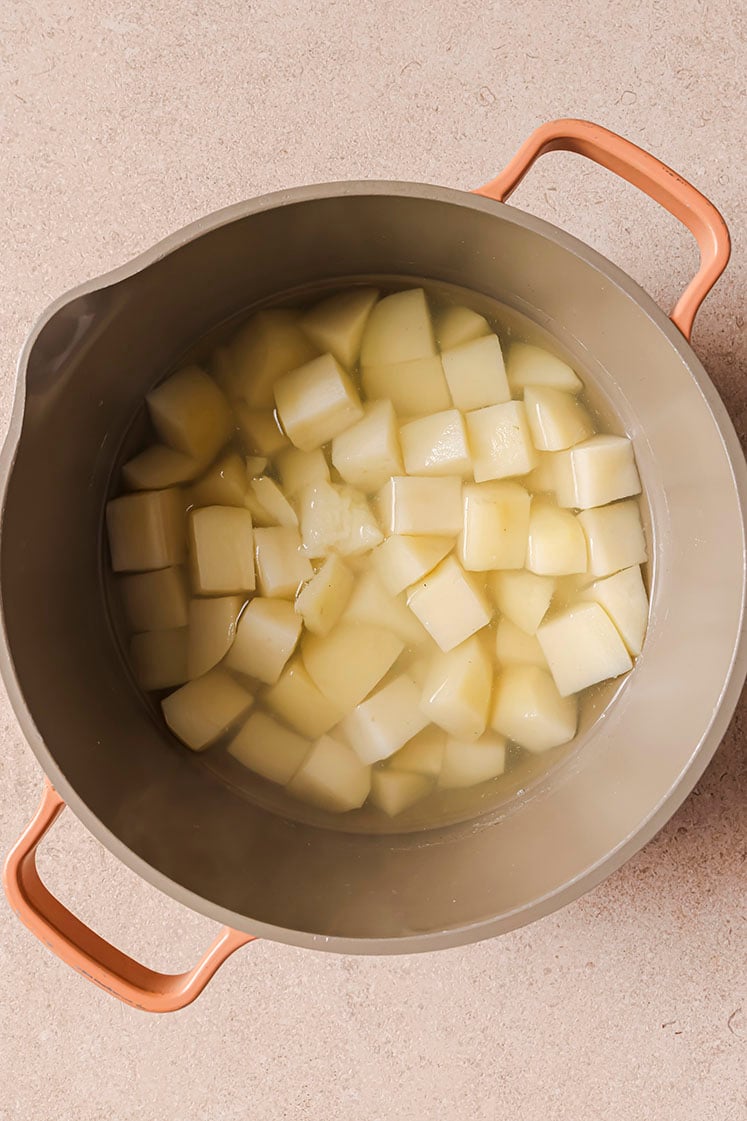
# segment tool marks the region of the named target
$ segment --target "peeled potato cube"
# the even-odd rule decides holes
[[[491,331],[490,326],[485,318],[466,306],[449,306],[441,309],[434,315],[434,329],[437,342],[442,352],[462,345],[482,336],[490,335]]]
[[[178,488],[125,495],[107,502],[106,518],[112,567],[114,571],[143,571],[163,568],[179,564],[183,559],[186,551],[184,495]]]
[[[135,676],[141,688],[147,691],[169,688],[183,683],[188,677],[187,658],[188,632],[186,627],[173,629],[150,631],[134,635],[130,643],[130,658]]]
[[[256,597],[249,602],[239,620],[234,639],[224,663],[231,669],[271,685],[277,682],[299,639],[302,625],[291,604],[284,600]]]
[[[545,451],[554,451],[568,448],[590,437],[594,432],[594,426],[591,418],[586,409],[569,393],[549,387],[528,387],[524,391],[524,402],[535,448]]]
[[[169,567],[158,570],[120,577],[119,585],[126,618],[133,632],[171,629],[185,627],[188,621],[188,603],[185,573],[182,567]]]
[[[645,538],[640,516],[638,500],[630,500],[612,505],[582,511],[577,517],[587,541],[589,561],[588,570],[592,576],[606,576],[625,568],[645,562],[647,558]]]
[[[452,789],[467,788],[490,780],[504,773],[506,762],[506,742],[504,737],[494,732],[486,732],[477,742],[471,742],[449,737],[446,744],[441,772],[438,781],[438,786],[443,789]]]
[[[457,559],[449,555],[425,579],[409,588],[407,604],[442,650],[449,651],[491,621],[492,612],[481,593],[463,570]]]
[[[298,312],[290,309],[275,308],[261,311],[252,316],[233,338],[230,345],[230,353],[235,391],[253,408],[271,409],[274,405],[273,384],[279,376],[297,368],[315,357],[318,351],[300,327]]]
[[[637,656],[641,651],[646,630],[648,617],[648,599],[641,573],[640,567],[637,565],[620,571],[609,577],[596,581],[580,593],[580,600],[597,602],[608,614],[621,636],[630,654]]]
[[[441,770],[447,734],[443,729],[433,724],[429,724],[410,740],[390,758],[388,765],[391,769],[419,774],[430,777],[437,777]],[[408,670],[408,677],[413,674]]]
[[[464,420],[457,408],[431,414],[409,422],[401,427],[399,434],[406,473],[410,475],[437,476],[468,476],[473,473]],[[388,475],[399,475],[401,471],[391,470]]]
[[[162,701],[161,705],[164,717],[169,728],[186,746],[196,751],[201,751],[208,747],[217,739],[253,705],[253,697],[222,669],[216,667],[203,676],[187,683]]]
[[[496,335],[491,333],[449,350],[443,350],[442,357],[444,371],[454,406],[464,411],[476,410],[484,407],[509,401],[511,397],[506,375],[500,343]]]
[[[232,507],[209,506],[191,510],[189,517],[189,531],[193,581],[195,589],[199,594],[228,594],[255,590],[254,557],[254,535],[251,516],[248,511]]]
[[[165,443],[203,463],[210,461],[229,439],[233,430],[233,420],[228,400],[212,378],[197,366],[188,366],[174,374],[145,397],[154,429]]]
[[[391,475],[400,475],[403,471],[396,418],[391,401],[381,401],[367,403],[363,418],[333,439],[331,456],[333,465],[345,481],[368,493],[372,493],[380,489]]]
[[[397,415],[403,417],[422,415],[450,408],[452,403],[440,356],[434,354],[409,361],[382,365],[364,365],[361,370],[361,382],[366,395],[370,400],[385,399],[391,401]]]
[[[369,551],[381,543],[383,535],[364,495],[352,487],[320,482],[303,490],[297,500],[304,554],[314,559],[324,557],[333,552],[345,557],[357,557]]]
[[[572,393],[579,393],[583,387],[583,383],[570,366],[545,349],[535,345],[516,341],[510,346],[507,357],[507,374],[512,393],[519,395],[527,386],[545,386]]]
[[[122,468],[123,479],[128,487],[133,490],[149,490],[165,488],[188,481],[200,472],[201,464],[192,457],[167,446],[157,444],[149,447],[129,461]]]
[[[244,600],[238,596],[192,599],[189,608],[189,632],[187,666],[189,679],[202,676],[222,660],[232,645],[236,631],[236,621]]]
[[[293,508],[274,480],[267,476],[262,476],[249,481],[249,488],[255,499],[263,509],[271,524],[295,528],[298,524],[298,518]]]
[[[413,680],[406,674],[401,674],[356,707],[341,722],[342,731],[363,763],[372,763],[390,757],[428,724],[428,718],[419,708],[420,690]]]
[[[523,483],[531,493],[546,493],[554,495],[556,483],[556,453],[548,452],[537,452],[537,466],[523,478]]]
[[[556,581],[554,577],[538,575],[522,569],[518,571],[503,571],[494,573],[490,579],[490,585],[498,609],[508,619],[527,634],[534,635],[538,627],[548,610],[556,588]]]
[[[492,664],[484,643],[475,635],[447,653],[436,655],[432,661],[422,687],[421,708],[431,721],[450,734],[461,739],[476,740],[486,729],[493,678]]]
[[[632,444],[627,438],[613,435],[597,435],[556,456],[554,466],[555,489],[558,501],[561,506],[585,509],[605,505],[616,500],[640,494],[641,486],[636,466]]]
[[[268,463],[268,458],[263,456],[254,455],[246,456],[244,461],[246,478],[250,480],[257,478],[265,473]]]
[[[271,717],[261,712],[253,712],[228,747],[228,753],[244,766],[272,782],[283,785],[290,781],[307,756],[311,746],[310,741],[284,727]]]
[[[497,569],[523,569],[527,551],[531,497],[520,484],[513,482],[490,482],[477,484],[465,484],[463,492],[463,527],[457,545],[457,554],[462,565],[467,571],[487,571]]]
[[[236,419],[246,449],[250,454],[270,458],[275,456],[289,446],[289,441],[281,427],[276,414],[273,409],[252,409],[241,402],[236,405]]]
[[[313,633],[325,636],[337,623],[350,597],[354,581],[354,575],[346,565],[337,557],[332,555],[324,563],[320,569],[302,589],[295,602],[295,610],[302,618],[307,629]]]
[[[477,482],[527,474],[536,464],[537,460],[526,415],[525,407],[521,401],[509,401],[503,404],[493,405],[467,413],[466,418],[468,437],[472,453],[474,477]]]
[[[380,626],[353,624],[343,620],[325,637],[308,633],[304,635],[301,645],[301,655],[308,674],[321,693],[344,712],[351,710],[373,689],[392,666],[403,649],[403,644],[397,636]]]
[[[274,387],[277,410],[284,429],[292,443],[301,450],[310,451],[326,443],[362,417],[363,409],[357,392],[349,376],[331,354],[326,354],[278,378]]]
[[[390,817],[398,815],[428,794],[433,782],[424,775],[393,770],[372,771],[370,801]]]
[[[542,648],[536,636],[527,634],[505,616],[499,620],[496,632],[496,643],[495,648],[497,660],[501,665],[522,664],[535,665],[547,669],[548,665]]]
[[[420,288],[397,292],[382,299],[373,308],[368,318],[363,335],[360,357],[362,366],[400,363],[436,354],[436,350],[430,314],[424,290]]]
[[[330,812],[347,812],[362,806],[371,789],[371,768],[363,763],[349,746],[325,734],[315,744],[286,788],[294,797]]]
[[[323,451],[319,448],[307,453],[290,445],[279,454],[276,461],[283,489],[287,497],[294,498],[304,489],[318,483],[329,482],[330,478],[329,468]]]
[[[490,722],[493,729],[532,753],[540,753],[570,741],[576,735],[577,719],[577,704],[575,696],[562,697],[548,671],[535,666],[516,665],[506,667],[499,673],[495,688]]]
[[[355,287],[322,300],[301,316],[298,324],[320,353],[331,353],[348,371],[352,370],[358,360],[364,330],[369,316],[379,294],[377,289],[365,287]]]
[[[395,476],[388,481],[377,496],[376,502],[379,519],[387,534],[442,536],[456,536],[462,528],[462,482],[460,478],[427,478],[411,476]]]
[[[218,505],[225,506],[243,507],[247,484],[247,472],[241,456],[233,452],[221,458],[199,479],[192,486],[189,493],[192,504],[197,507]]]
[[[579,519],[569,511],[560,509],[551,500],[534,500],[531,508],[526,566],[530,571],[539,575],[563,575],[587,572],[587,557],[586,540]]]
[[[615,626],[599,603],[582,603],[543,623],[538,630],[537,638],[545,655],[560,695],[567,696],[606,679],[616,677],[632,668],[631,658]]]
[[[277,683],[264,693],[264,701],[268,708],[281,717],[296,731],[310,739],[316,739],[337,724],[343,714],[341,709],[321,693],[308,674],[299,655],[295,656],[287,664]]]
[[[453,547],[453,539],[441,537],[401,535],[395,534],[385,539],[372,554],[372,565],[390,595],[397,595],[410,585],[421,579],[439,563]]]
[[[301,550],[301,539],[297,529],[290,527],[257,528],[254,532],[258,588],[262,595],[266,597],[295,598],[299,588],[313,576],[313,569],[308,559]]]
[[[354,586],[343,615],[344,621],[350,624],[361,623],[384,627],[390,631],[408,646],[417,646],[428,640],[428,635],[419,621],[415,617],[402,599],[391,595],[374,572],[366,571],[359,576]]]

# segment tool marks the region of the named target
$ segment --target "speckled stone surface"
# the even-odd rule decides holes
[[[14,358],[32,321],[47,302],[76,283],[125,261],[175,228],[222,205],[290,184],[357,177],[419,179],[468,189],[492,177],[536,124],[559,115],[587,116],[628,135],[690,178],[722,208],[735,238],[734,262],[698,318],[694,341],[744,439],[747,422],[744,334],[744,11],[734,0],[572,1],[562,9],[537,0],[508,4],[464,0],[345,2],[126,0],[5,0],[0,13],[0,278],[0,413],[4,430],[12,397]],[[234,956],[195,1006],[160,1019],[128,1010],[53,960],[0,903],[0,1121],[297,1121],[426,1121],[567,1121],[738,1121],[747,1115],[747,828],[745,768],[747,709],[744,699],[727,738],[694,795],[649,846],[592,894],[528,929],[473,947],[417,957],[350,960],[260,943]],[[576,157],[547,156],[514,200],[597,246],[669,306],[693,272],[697,254],[689,236],[653,204]],[[104,934],[159,968],[186,968],[212,934],[211,924],[162,897],[113,860],[68,813],[43,848],[42,867],[56,891]],[[5,853],[36,807],[41,774],[4,699],[0,703],[0,852]]]

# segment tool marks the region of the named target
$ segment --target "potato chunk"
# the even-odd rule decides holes
[[[368,318],[363,335],[360,357],[361,364],[365,366],[401,363],[437,354],[430,314],[424,290],[420,288],[397,292],[382,299],[373,308]]]
[[[588,570],[592,576],[605,576],[643,562],[648,559],[638,500],[630,500],[612,505],[581,511],[578,518],[586,538],[589,558]]]
[[[426,631],[401,598],[391,595],[373,571],[365,571],[358,577],[342,618],[349,624],[362,623],[383,627],[389,630],[408,646],[418,646],[429,640]]]
[[[547,452],[537,452],[537,466],[523,478],[522,483],[533,493],[543,493],[555,495],[555,473],[557,453]]]
[[[442,650],[447,652],[491,621],[492,611],[481,593],[454,556],[448,556],[424,579],[410,588],[407,600],[408,605]]]
[[[506,762],[506,742],[504,737],[494,732],[488,731],[475,742],[449,738],[446,744],[442,768],[438,781],[438,786],[443,789],[467,788],[490,780],[504,773]]]
[[[463,491],[463,527],[457,545],[457,554],[462,565],[467,571],[487,571],[497,569],[523,569],[527,551],[530,513],[530,496],[519,483],[504,481],[465,485]]]
[[[434,315],[434,330],[437,342],[442,351],[458,347],[477,338],[491,334],[491,329],[487,320],[481,315],[466,306],[456,305],[442,308]]]
[[[648,599],[642,577],[640,567],[636,565],[620,571],[609,577],[596,581],[580,593],[580,600],[597,602],[607,612],[620,634],[628,650],[633,656],[637,656],[641,651],[646,630],[648,617]]]
[[[361,556],[381,543],[383,535],[364,496],[354,488],[320,482],[303,490],[297,500],[304,554],[314,559],[321,558],[333,552],[345,557]]]
[[[253,705],[253,697],[222,669],[216,667],[203,676],[187,683],[160,703],[168,727],[188,747],[196,751],[201,751],[208,747],[217,739]]]
[[[579,393],[583,387],[583,383],[570,366],[545,349],[535,345],[516,341],[510,346],[507,357],[507,374],[512,393],[519,395],[527,386],[545,386],[572,393]]]
[[[189,606],[189,632],[187,666],[189,679],[201,676],[220,662],[224,657],[233,643],[236,631],[236,622],[244,600],[238,596],[231,596],[201,599],[193,599]]]
[[[473,636],[447,653],[436,655],[431,662],[422,689],[421,708],[431,721],[450,734],[461,739],[476,740],[486,729],[493,678],[493,667],[484,643],[477,636]]]
[[[184,569],[180,567],[169,567],[154,571],[121,577],[118,583],[127,620],[133,632],[179,628],[186,626],[188,621],[188,608],[187,585]]]
[[[594,425],[588,412],[571,394],[549,387],[528,387],[524,391],[524,400],[528,421],[535,447],[544,451],[554,451],[568,448],[590,437],[594,431]]]
[[[280,716],[295,730],[309,739],[316,739],[337,724],[343,714],[341,708],[322,694],[309,676],[299,656],[295,656],[287,664],[277,683],[264,694],[264,701],[268,708]]]
[[[167,488],[187,481],[199,474],[202,464],[190,456],[164,445],[155,444],[147,448],[125,464],[122,469],[122,475],[125,483],[131,490],[150,490]]]
[[[262,596],[294,599],[302,584],[311,579],[313,575],[313,569],[308,559],[301,550],[301,540],[298,530],[292,527],[257,528],[254,532],[258,586]]]
[[[569,511],[560,509],[550,500],[535,499],[532,504],[529,526],[529,536],[526,565],[527,569],[538,575],[564,575],[587,572],[587,557],[586,540],[579,519]]]
[[[504,571],[494,573],[490,579],[490,585],[497,607],[502,614],[528,635],[535,634],[538,627],[548,610],[555,591],[556,581],[553,577],[538,575],[522,569],[518,571]]]
[[[525,407],[521,401],[510,401],[503,404],[492,405],[466,414],[467,429],[472,455],[475,481],[479,482],[527,474],[536,464],[537,460],[526,415]]]
[[[271,685],[277,682],[299,639],[302,625],[291,604],[281,599],[270,599],[258,597],[250,601],[241,615],[232,645],[227,655],[225,664],[230,668]]]
[[[184,559],[186,549],[185,518],[185,504],[183,492],[176,487],[164,490],[125,495],[109,501],[105,510],[112,567],[115,572],[152,570],[177,565]]]
[[[433,782],[425,775],[392,770],[371,771],[371,802],[390,817],[396,816],[428,794]]]
[[[281,427],[276,414],[273,409],[252,409],[241,402],[236,405],[236,418],[245,448],[251,455],[272,458],[291,445]]]
[[[236,392],[253,408],[271,409],[274,405],[273,388],[275,379],[315,358],[319,351],[299,326],[299,313],[293,309],[275,308],[257,312],[235,335],[229,347],[233,384]]]
[[[404,459],[404,469],[408,475],[437,476],[472,476],[472,466],[464,419],[457,408],[431,414],[409,422],[401,427],[399,435]],[[390,470],[388,475],[399,475],[402,471]]]
[[[527,634],[506,617],[502,617],[499,621],[496,631],[496,642],[495,649],[497,660],[501,665],[522,664],[535,665],[547,669],[548,665],[542,648],[536,636]]]
[[[431,723],[423,729],[390,758],[389,765],[390,769],[416,773],[431,777],[437,777],[441,770],[447,735],[443,729]]]
[[[230,438],[234,426],[230,406],[225,396],[210,376],[197,366],[188,366],[174,374],[145,397],[153,426],[163,442],[203,463],[209,462]]]
[[[555,489],[560,506],[585,509],[604,505],[620,499],[639,494],[641,487],[631,442],[627,438],[613,435],[597,435],[556,456],[554,464]]]
[[[319,448],[307,453],[290,445],[278,455],[276,461],[283,489],[287,497],[293,499],[304,489],[318,483],[329,482],[330,478],[329,468],[323,451]]]
[[[428,719],[419,706],[420,690],[413,680],[406,674],[402,674],[381,688],[366,700],[358,704],[341,722],[341,729],[362,762],[373,763],[391,756],[427,725]]]
[[[188,639],[188,631],[186,627],[173,629],[150,631],[134,635],[130,643],[130,658],[135,676],[141,688],[147,691],[166,689],[183,683],[188,677],[187,659]]]
[[[538,630],[537,637],[561,696],[567,696],[606,679],[616,677],[632,668],[631,658],[615,626],[603,608],[597,602],[579,604],[543,623]]]
[[[326,354],[280,377],[274,387],[277,410],[284,429],[292,443],[301,450],[310,451],[323,445],[362,417],[363,407],[350,377],[331,354]]]
[[[458,478],[427,478],[404,476],[395,476],[390,479],[377,495],[376,504],[379,520],[388,534],[439,536],[456,536],[462,528],[462,481]]]
[[[348,567],[337,557],[332,555],[324,563],[320,569],[302,589],[295,602],[295,610],[301,617],[308,630],[319,635],[326,635],[336,625],[346,606],[353,588],[354,576]]]
[[[219,506],[232,506],[242,508],[247,487],[247,474],[245,464],[241,456],[232,451],[220,459],[199,479],[194,483],[189,492],[189,496],[193,505],[197,507],[218,505]]]
[[[311,747],[310,741],[284,727],[271,717],[261,712],[253,712],[228,747],[228,753],[244,766],[272,782],[283,785],[288,783],[304,761]]]
[[[364,392],[370,400],[385,399],[391,402],[398,416],[409,417],[450,409],[452,403],[440,355],[430,355],[410,361],[384,365],[368,365],[361,368],[361,379]]]
[[[301,645],[301,655],[308,674],[321,693],[344,712],[348,712],[371,692],[392,666],[403,649],[403,643],[391,632],[380,627],[361,624],[353,625],[343,620],[325,637],[305,633]]]
[[[532,753],[540,753],[570,741],[576,735],[577,719],[577,704],[575,696],[561,697],[549,672],[535,666],[507,666],[498,676],[495,688],[490,722],[493,729]]]
[[[326,734],[316,742],[287,787],[289,793],[301,800],[330,812],[346,812],[360,807],[368,796],[371,785],[371,768],[361,762],[351,748]]]
[[[395,534],[387,538],[373,553],[371,558],[373,568],[390,594],[397,595],[410,585],[421,579],[437,565],[453,547],[453,539],[444,537],[416,536]]]
[[[363,418],[335,438],[332,444],[332,463],[345,481],[368,493],[373,493],[380,489],[391,475],[401,475],[404,469],[401,455],[396,418],[391,402],[381,400],[366,404]]]
[[[337,361],[350,372],[358,361],[364,330],[369,316],[379,294],[377,289],[368,287],[355,287],[322,300],[301,316],[298,324],[320,353],[331,353]]]
[[[201,594],[226,594],[253,591],[255,586],[254,557],[254,536],[251,516],[248,511],[231,507],[210,506],[192,510],[189,516],[190,549],[193,583],[196,591]]]
[[[255,500],[262,509],[270,525],[278,525],[288,527],[298,527],[298,518],[293,508],[274,480],[267,476],[250,479],[249,488]]]
[[[496,335],[491,333],[449,350],[443,350],[442,357],[444,371],[454,405],[465,412],[510,401],[511,395],[506,376],[500,343]]]

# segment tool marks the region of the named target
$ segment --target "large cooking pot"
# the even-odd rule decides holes
[[[5,889],[21,920],[63,959],[106,990],[140,1008],[165,1012],[191,1002],[228,954],[257,935],[309,948],[372,954],[434,950],[493,936],[543,916],[592,888],[650,839],[690,792],[722,739],[747,669],[744,634],[746,467],[736,436],[717,393],[687,341],[697,308],[728,262],[729,236],[717,209],[672,170],[622,138],[584,121],[558,121],[538,129],[499,177],[475,194],[407,182],[349,182],[288,190],[227,208],[175,234],[131,263],[60,298],[43,315],[22,351],[11,427],[2,458],[2,674],[18,719],[49,780],[38,815],[5,864]],[[581,365],[632,437],[648,503],[652,615],[645,649],[633,674],[567,760],[506,805],[472,821],[409,834],[373,835],[295,823],[247,801],[171,740],[126,675],[105,603],[102,515],[119,449],[143,396],[200,334],[272,295],[334,279],[364,275],[427,278],[467,287],[518,310],[549,330]],[[556,148],[579,152],[642,188],[691,228],[701,249],[701,267],[669,319],[630,278],[582,242],[503,203],[539,154]],[[36,874],[35,847],[66,803],[103,844],[150,883],[226,927],[194,971],[171,977],[147,970],[100,939],[50,895]]]

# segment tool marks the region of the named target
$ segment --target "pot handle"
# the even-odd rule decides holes
[[[59,902],[41,882],[36,863],[36,852],[39,844],[65,807],[65,803],[48,781],[37,813],[8,856],[3,872],[3,883],[8,900],[21,921],[50,950],[84,977],[125,1003],[144,1011],[164,1013],[180,1009],[190,1004],[202,991],[218,969],[234,951],[254,939],[248,934],[224,927],[195,967],[181,974],[165,974],[154,971],[132,959],[99,936]]]
[[[552,151],[568,151],[577,153],[606,168],[640,189],[684,224],[696,238],[700,252],[700,267],[671,312],[671,319],[689,341],[695,316],[702,302],[724,270],[730,255],[730,237],[724,220],[714,205],[692,185],[655,157],[626,139],[596,124],[581,119],[561,119],[543,124],[531,134],[501,173],[474,193],[503,202],[512,194],[539,156]]]

